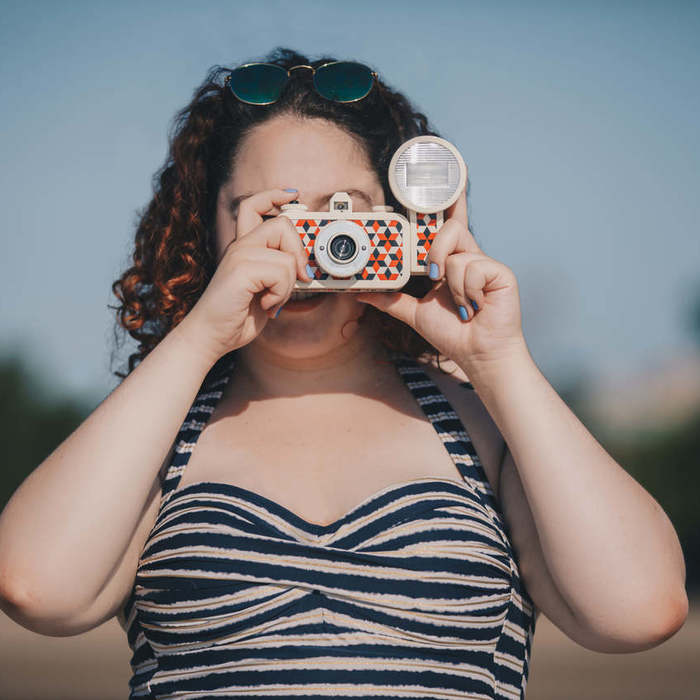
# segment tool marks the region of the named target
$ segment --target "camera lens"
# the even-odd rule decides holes
[[[345,262],[354,258],[357,250],[355,241],[352,237],[346,234],[339,234],[332,239],[329,244],[329,253],[334,259],[340,262]]]
[[[319,268],[325,273],[340,280],[345,280],[362,273],[368,262],[372,248],[372,242],[367,231],[359,222],[343,219],[322,222],[316,235],[314,243],[314,255]]]

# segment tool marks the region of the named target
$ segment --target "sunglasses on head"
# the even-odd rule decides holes
[[[322,65],[317,68],[307,65],[299,65],[286,69],[278,65],[269,63],[252,63],[243,65],[233,70],[224,81],[236,98],[244,103],[258,105],[269,105],[278,100],[284,87],[291,76],[292,71],[304,68],[312,71],[314,90],[325,99],[343,103],[354,102],[362,99],[368,95],[378,75],[364,64],[346,61],[334,61]]]

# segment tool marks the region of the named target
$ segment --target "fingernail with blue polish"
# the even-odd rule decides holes
[[[472,306],[475,311],[478,311],[479,309],[479,308],[476,302],[472,300],[471,303]]]
[[[298,192],[298,190],[293,188],[285,188],[284,192]]]
[[[437,279],[439,272],[438,264],[432,263],[430,265],[430,270],[429,274],[430,278],[434,280]]]
[[[459,314],[461,318],[464,322],[468,320],[468,314],[465,307],[464,307],[460,305],[458,308]]]
[[[306,270],[307,274],[310,278],[314,278],[314,271],[308,263],[306,265]]]
[[[279,315],[280,311],[282,310],[283,306],[280,306],[280,307],[276,313],[274,317],[276,319]]]

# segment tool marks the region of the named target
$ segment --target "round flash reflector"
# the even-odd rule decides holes
[[[394,195],[399,202],[408,209],[423,213],[432,213],[446,209],[456,201],[466,184],[466,166],[460,153],[451,143],[438,137],[425,135],[413,138],[402,144],[393,155],[389,168],[389,184]]]

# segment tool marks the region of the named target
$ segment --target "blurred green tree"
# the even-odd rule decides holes
[[[686,326],[700,348],[700,283],[698,283],[698,290],[696,294],[692,296],[688,304],[686,320],[687,320]]]
[[[18,352],[0,359],[0,423],[4,437],[3,444],[3,467],[0,471],[0,507],[4,507],[21,482],[95,409],[87,401],[70,398],[54,400],[47,398],[48,394],[28,368]]]
[[[610,443],[604,446],[614,459],[630,473],[659,503],[671,520],[676,530],[684,552],[686,567],[686,588],[696,594],[700,594],[700,508],[698,502],[700,491],[700,413],[696,413],[683,423],[647,439],[641,434],[635,443],[616,444]]]
[[[637,440],[618,442],[602,426],[596,425],[595,418],[586,414],[583,396],[589,379],[584,373],[559,382],[556,389],[572,410],[603,446],[659,503],[673,522],[684,550],[686,562],[688,589],[700,593],[700,509],[697,504],[700,486],[700,412],[686,422],[664,432],[640,433]],[[33,372],[28,369],[20,351],[0,359],[0,420],[5,438],[3,468],[0,472],[0,510],[20,484],[95,408],[99,402],[69,397],[52,399]],[[697,319],[698,338],[700,342],[700,296],[694,308]]]

